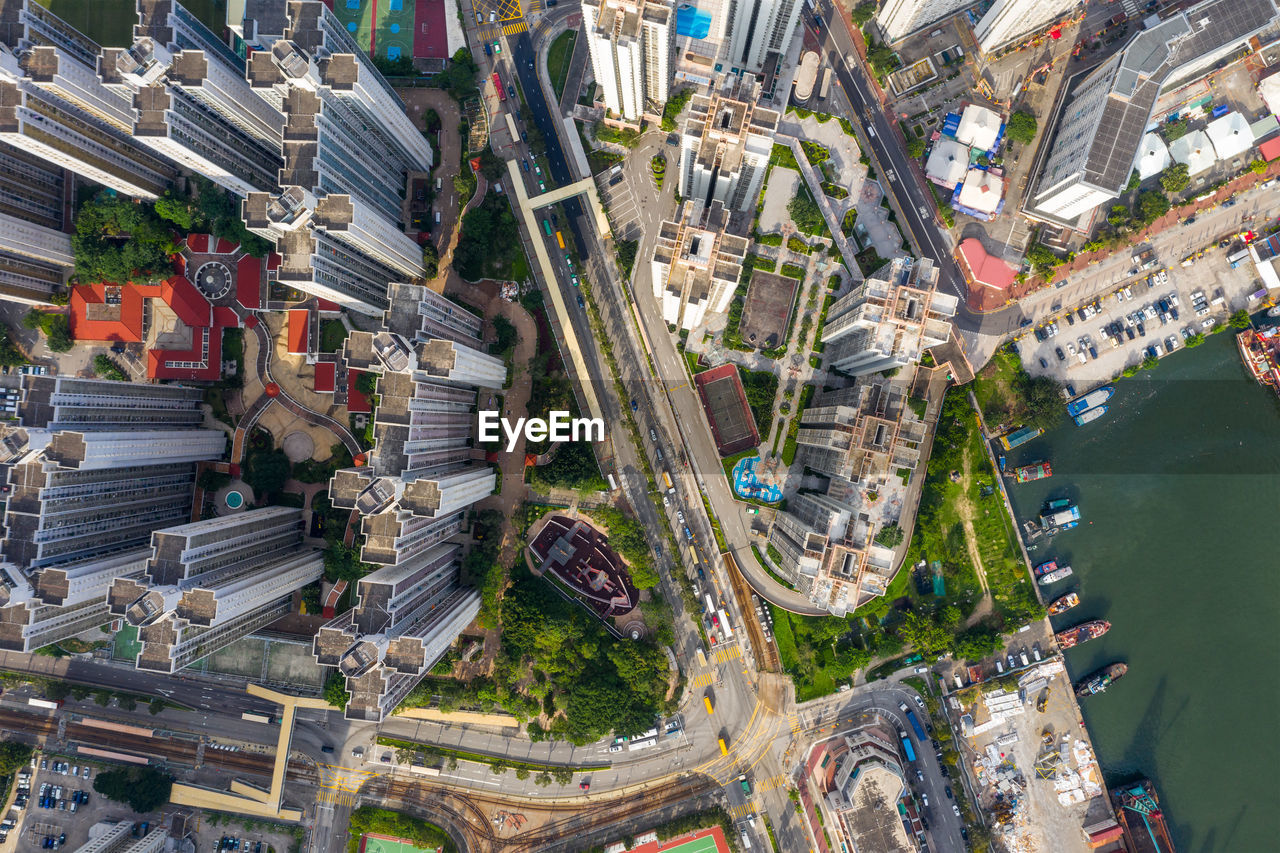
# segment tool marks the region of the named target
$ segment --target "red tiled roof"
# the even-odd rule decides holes
[[[138,342],[142,340],[143,300],[153,295],[150,291],[158,291],[157,287],[141,287],[130,284],[120,286],[102,283],[72,287],[70,299],[70,328],[73,338],[81,340],[124,342]],[[90,319],[91,306],[105,304],[108,287],[120,297],[118,319]]]
[[[189,250],[194,253],[199,254],[207,254],[209,251],[209,246],[211,239],[209,234],[190,234],[187,238],[186,243]]]
[[[350,413],[371,413],[372,408],[367,398],[357,389],[357,381],[364,372],[357,370],[348,370],[348,399],[347,408]]]
[[[1015,282],[1016,270],[999,258],[988,254],[980,241],[975,238],[967,238],[960,243],[959,250],[962,260],[968,269],[970,276],[976,283],[1002,290],[1008,289]]]
[[[273,251],[268,253],[267,260],[267,270],[272,271],[277,270],[282,261],[281,255]]]
[[[319,362],[315,365],[314,384],[314,391],[321,392],[331,393],[335,391],[336,384],[335,379],[335,374],[336,366],[334,362]]]
[[[182,276],[173,276],[160,284],[160,296],[174,311],[182,322],[189,326],[204,327],[211,325],[211,307],[209,302],[189,280]]]
[[[261,259],[246,255],[237,261],[236,278],[236,297],[240,304],[249,309],[257,309],[261,307],[261,287],[262,265]]]
[[[287,324],[288,342],[288,353],[308,353],[308,341],[309,311],[305,309],[288,310]]]
[[[215,306],[213,309],[213,321],[215,325],[219,325],[227,327],[239,327],[239,320],[234,310],[225,306]]]
[[[329,300],[321,298],[318,298],[318,310],[323,311],[329,311],[336,312],[341,310],[341,306]]]
[[[223,238],[219,238],[213,251],[215,254],[231,254],[239,248],[239,244],[230,241]]]
[[[1262,143],[1259,148],[1261,156],[1264,161],[1269,162],[1280,157],[1280,135]]]

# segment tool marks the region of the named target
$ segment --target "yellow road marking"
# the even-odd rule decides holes
[[[503,35],[512,36],[527,31],[529,26],[523,20],[516,23],[505,25],[502,29]]]

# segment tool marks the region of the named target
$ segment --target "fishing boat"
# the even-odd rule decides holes
[[[1237,336],[1237,345],[1242,362],[1256,381],[1280,395],[1280,325],[1262,329],[1246,329]]]
[[[1083,426],[1101,417],[1108,412],[1108,408],[1105,404],[1088,410],[1073,418],[1077,426]]]
[[[1063,566],[1039,577],[1038,582],[1041,586],[1046,586],[1064,579],[1072,575],[1074,570],[1069,566]]]
[[[1054,501],[1047,505],[1040,517],[1040,524],[1047,532],[1054,527],[1061,530],[1070,529],[1078,525],[1081,517],[1078,507],[1074,505],[1068,499],[1064,499],[1066,506],[1060,505],[1063,501]]]
[[[1123,663],[1116,663],[1099,670],[1080,682],[1076,683],[1076,696],[1083,697],[1103,693],[1117,680],[1124,676],[1127,672],[1127,665]]]
[[[999,471],[1000,469],[1001,474],[1005,474],[1007,460],[1005,455],[1002,454],[998,456]]]
[[[1052,469],[1049,461],[1043,461],[1019,467],[1014,470],[1015,481],[1018,483],[1026,483],[1048,478],[1052,476]]]
[[[1111,624],[1105,620],[1091,620],[1056,633],[1055,638],[1063,649],[1071,648],[1102,636],[1110,630]]]
[[[1047,611],[1049,615],[1059,615],[1077,606],[1080,602],[1078,594],[1074,592],[1070,592],[1055,600],[1048,606]]]
[[[1056,561],[1051,560],[1042,563],[1034,567],[1034,573],[1036,578],[1054,571],[1058,568]]]
[[[1094,390],[1067,403],[1068,414],[1074,417],[1084,413],[1107,402],[1114,393],[1114,386],[1108,385]]]

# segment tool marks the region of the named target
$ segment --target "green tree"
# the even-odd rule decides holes
[[[95,374],[100,378],[109,379],[119,381],[129,381],[129,377],[119,366],[115,361],[105,354],[96,354],[93,360],[93,366]]]
[[[1006,127],[1006,134],[1010,140],[1022,144],[1029,144],[1033,141],[1039,125],[1034,115],[1029,112],[1020,110],[1015,112],[1009,117]]]
[[[411,57],[402,56],[394,60],[387,57],[374,55],[372,59],[374,65],[384,77],[415,77],[419,75]]]
[[[1175,163],[1163,171],[1160,178],[1161,187],[1167,193],[1181,192],[1187,188],[1190,184],[1189,170],[1187,164],[1181,163]]]
[[[928,654],[934,653],[946,648],[951,638],[948,632],[939,625],[929,616],[918,611],[910,611],[898,628],[903,639],[921,653]]]
[[[550,486],[579,490],[602,490],[606,487],[590,444],[585,442],[574,442],[560,445],[547,465],[534,469],[530,475],[535,479]]]
[[[820,208],[806,189],[801,188],[788,204],[788,213],[798,229],[807,234],[821,234],[825,224]]]
[[[273,448],[254,450],[248,457],[243,478],[253,489],[256,495],[263,496],[280,492],[291,475],[292,465],[283,451]]]
[[[29,761],[32,753],[32,747],[16,741],[0,741],[0,778],[13,775],[16,771]]]
[[[0,366],[9,367],[21,366],[27,363],[26,358],[13,340],[11,329],[6,325],[0,323]]]
[[[81,205],[76,215],[72,245],[75,258],[75,274],[83,281],[121,283],[132,279],[149,280],[167,277],[173,273],[173,263],[170,258],[176,248],[168,224],[156,215],[152,205],[136,202],[103,190]]]
[[[442,122],[439,113],[433,108],[428,108],[424,113],[423,118],[425,131],[433,134],[439,132],[442,128]]]
[[[433,84],[448,91],[453,98],[460,103],[479,94],[479,90],[476,80],[479,69],[468,47],[464,46],[456,51],[445,70],[436,75]]]
[[[1166,142],[1172,142],[1186,135],[1189,129],[1189,125],[1187,120],[1184,118],[1171,122],[1167,122],[1161,130]]]
[[[350,694],[346,687],[346,679],[338,670],[333,670],[327,675],[324,685],[324,698],[328,704],[336,708],[345,708],[350,699]]]
[[[1264,174],[1267,170],[1268,166],[1267,162],[1259,158],[1258,159],[1254,159],[1249,163],[1249,167],[1252,172],[1256,174]]]
[[[876,12],[876,4],[875,0],[867,0],[867,2],[860,3],[852,9],[850,13],[851,19],[854,25],[861,28],[873,18]]]
[[[166,220],[173,223],[180,229],[185,232],[191,231],[199,213],[198,209],[189,198],[180,198],[175,195],[172,190],[167,190],[164,195],[157,199],[154,203],[154,209],[157,215]]]
[[[1242,308],[1232,313],[1228,321],[1231,327],[1237,329],[1246,329],[1251,325],[1251,321],[1248,312]]]
[[[163,711],[166,706],[165,700],[158,698],[153,698],[148,705],[148,710],[151,715],[156,715]]]
[[[94,790],[108,799],[125,803],[136,812],[144,814],[154,811],[169,801],[173,781],[172,777],[151,767],[128,767],[118,769],[98,771],[93,781]]]
[[[694,91],[693,87],[685,87],[670,96],[664,107],[661,123],[662,130],[669,133],[676,130],[676,119],[688,103]]]
[[[334,541],[325,549],[324,556],[325,578],[330,581],[345,580],[353,582],[361,577],[366,573],[364,564],[359,560],[359,551],[354,548],[347,546],[340,541]]]
[[[1131,173],[1129,180],[1126,186],[1126,192],[1130,192],[1138,188],[1141,183],[1141,176],[1139,170],[1135,169]]]
[[[912,134],[907,136],[906,149],[910,158],[917,159],[923,156],[925,148],[924,140]]]
[[[438,275],[439,259],[438,252],[434,244],[428,241],[422,244],[422,257],[424,269],[424,277],[428,279],[434,278]]]
[[[1135,219],[1147,226],[1168,212],[1172,206],[1166,194],[1156,190],[1146,190],[1139,194],[1135,207]]]
[[[624,277],[629,280],[633,269],[640,240],[615,240],[615,256]]]
[[[877,534],[874,541],[878,544],[888,548],[896,548],[902,541],[905,534],[901,527],[895,523],[884,525]]]

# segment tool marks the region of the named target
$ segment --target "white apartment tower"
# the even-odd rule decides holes
[[[610,113],[633,122],[646,115],[660,115],[669,95],[675,39],[675,11],[669,0],[585,0],[582,4],[583,24],[596,81],[601,88],[605,106]]]
[[[322,577],[323,556],[320,550],[302,547],[304,522],[300,510],[286,507],[267,507],[233,515],[180,525],[152,533],[151,553],[142,577],[115,579],[106,598],[110,612],[138,628],[142,646],[136,661],[137,669],[173,673],[289,613],[292,592]]]
[[[134,137],[163,155],[240,196],[273,187],[281,164],[280,149],[285,120],[279,109],[255,93],[245,78],[245,61],[175,0],[137,0],[138,23],[134,28],[134,42],[128,49],[106,48],[102,52],[99,70],[104,82],[115,91],[132,97]]]
[[[1025,0],[996,0],[974,28],[974,37],[983,53],[992,53],[1023,38],[1030,36],[1066,16],[1077,6],[1081,4],[1081,0],[1040,0],[1030,3]]]
[[[745,210],[754,206],[759,195],[780,119],[778,112],[756,106],[758,91],[753,83],[750,91],[739,94],[732,90],[707,96],[697,94],[690,99],[688,119],[681,135],[680,176],[681,193],[685,198],[700,201],[708,205],[718,201],[730,210]]]
[[[377,570],[358,581],[358,604],[320,629],[315,638],[313,648],[318,664],[337,667],[344,677],[351,697],[344,711],[347,719],[380,722],[396,707],[452,645],[461,631],[479,614],[480,596],[476,589],[459,587],[460,545],[442,543],[394,565]]]
[[[822,334],[830,367],[852,375],[862,376],[917,363],[926,349],[947,342],[951,329],[950,319],[958,309],[958,296],[937,292],[938,270],[929,259],[914,260],[909,257],[899,257],[856,286],[854,290],[831,305]]]
[[[105,86],[97,73],[101,47],[32,0],[0,0],[0,140],[59,169],[66,169],[122,193],[153,200],[171,183],[175,171],[170,161],[133,137],[133,113],[131,101],[125,94]]]
[[[55,292],[63,286],[75,263],[70,236],[65,229],[65,170],[6,142],[0,141],[0,299],[27,304],[48,304]]]
[[[729,33],[727,62],[734,71],[758,72],[764,68],[767,56],[785,54],[799,21],[803,3],[799,0],[728,0],[729,18],[727,25]]]
[[[973,4],[968,0],[884,0],[875,16],[875,20],[888,42],[897,42],[912,33]],[[1023,6],[1033,6],[1024,0]]]
[[[730,215],[719,201],[707,207],[700,201],[687,201],[682,205],[678,221],[665,221],[661,223],[651,263],[654,293],[662,308],[664,321],[691,330],[705,321],[708,316],[724,312],[728,307],[741,276],[749,244],[747,239],[725,232]]]

